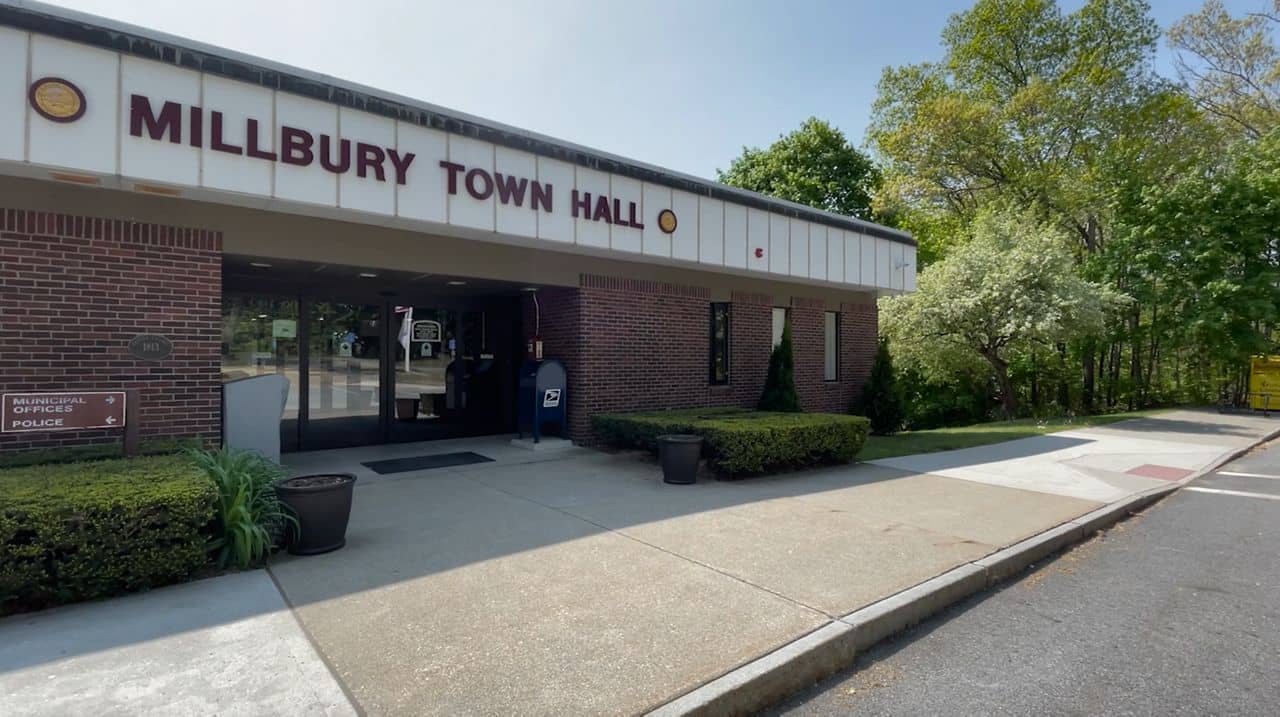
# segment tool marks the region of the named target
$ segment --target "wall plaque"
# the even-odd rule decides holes
[[[154,361],[161,360],[170,356],[173,350],[173,344],[167,337],[153,334],[138,334],[129,343],[129,353],[137,359]]]

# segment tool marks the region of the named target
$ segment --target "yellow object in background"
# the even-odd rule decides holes
[[[1252,358],[1249,385],[1249,400],[1251,408],[1262,410],[1275,410],[1280,409],[1280,356],[1257,356]]]

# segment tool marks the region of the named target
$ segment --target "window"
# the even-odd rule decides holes
[[[771,348],[776,348],[781,342],[787,317],[787,308],[775,307],[772,310],[772,343]]]
[[[730,303],[711,303],[710,322],[710,369],[709,382],[714,385],[729,384],[729,341]]]
[[[835,312],[824,312],[824,381],[838,381],[839,367],[839,314]]]

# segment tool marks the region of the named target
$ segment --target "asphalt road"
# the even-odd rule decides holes
[[[973,597],[860,657],[856,665],[771,710],[769,714],[808,715],[1280,715],[1280,442],[1274,442],[1200,480],[1158,504],[997,589]],[[1233,475],[1229,473],[1257,473],[1271,478]],[[1233,491],[1258,495],[1234,495],[1207,491]]]

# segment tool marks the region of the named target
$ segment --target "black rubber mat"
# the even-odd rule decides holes
[[[451,453],[425,455],[394,459],[366,462],[361,464],[380,474],[390,474],[411,471],[431,469],[494,461],[490,458],[473,452],[457,452]]]

